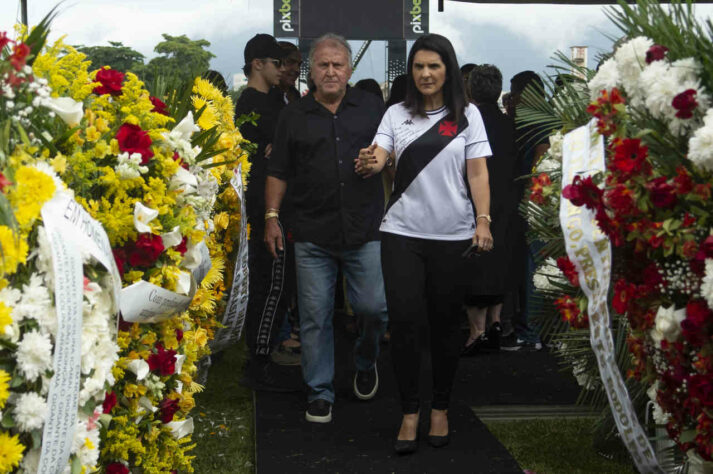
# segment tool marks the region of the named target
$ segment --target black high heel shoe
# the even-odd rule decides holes
[[[418,420],[416,426],[417,426],[416,435],[415,439],[411,440],[402,440],[396,439],[394,446],[394,449],[397,454],[402,455],[410,454],[416,452],[418,448],[419,429]]]
[[[449,444],[450,439],[449,438],[449,434],[442,436],[428,435],[428,444],[435,448],[440,448],[445,446]]]

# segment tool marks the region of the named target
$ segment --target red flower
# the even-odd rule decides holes
[[[616,87],[610,90],[612,91],[602,90],[597,100],[588,106],[587,112],[598,119],[597,125],[599,133],[608,136],[614,133],[617,128],[617,117],[620,107],[616,107],[617,104],[622,104],[626,103]]]
[[[540,173],[539,175],[531,178],[532,183],[531,188],[530,200],[538,204],[544,204],[544,194],[543,196],[544,187],[549,186],[552,184],[549,176],[545,173]]]
[[[189,170],[189,167],[187,163],[183,162],[181,157],[180,156],[177,152],[174,152],[172,159],[175,161],[179,162],[180,166],[183,168],[187,170]]]
[[[680,195],[689,193],[692,191],[694,184],[688,171],[685,167],[679,166],[677,169],[677,175],[673,178],[673,182],[676,189],[676,193]]]
[[[713,235],[709,235],[700,245],[700,250],[702,251],[705,258],[713,258]]]
[[[147,362],[151,371],[158,371],[163,376],[171,375],[175,372],[176,352],[173,350],[165,350],[161,343],[156,343],[157,352],[150,355]]]
[[[684,338],[694,345],[702,345],[709,339],[709,333],[708,329],[713,318],[713,313],[710,309],[705,301],[699,299],[690,301],[686,307],[686,319],[681,324],[682,331]]]
[[[181,329],[177,328],[175,331],[177,342],[179,342],[182,340],[183,336],[183,332]]]
[[[112,251],[120,276],[123,276],[127,259],[126,251],[122,248],[116,248],[111,250]]]
[[[138,239],[131,245],[127,248],[128,256],[128,261],[131,266],[140,267],[148,267],[154,264],[160,255],[165,250],[161,236],[144,233],[139,235]]]
[[[5,174],[0,173],[0,192],[4,192],[4,188],[12,184],[12,182],[7,179],[4,175]]]
[[[157,98],[153,96],[150,96],[150,100],[154,107],[151,111],[157,113],[164,115],[169,115],[168,113],[167,106],[164,102]]]
[[[621,214],[628,215],[636,213],[637,209],[632,195],[632,191],[622,184],[617,184],[612,188],[607,190],[605,193],[606,202],[616,214]]]
[[[1,52],[4,47],[13,42],[10,38],[9,39],[6,32],[0,32],[0,50]]]
[[[25,66],[27,57],[30,52],[30,48],[26,44],[22,43],[16,43],[13,49],[13,54],[9,58],[10,63],[16,71],[19,71]]]
[[[692,216],[687,212],[686,212],[683,219],[682,226],[686,228],[691,226],[695,224],[697,220],[694,216]]]
[[[708,375],[696,374],[689,378],[688,382],[689,394],[692,399],[696,399],[699,405],[706,407],[713,407],[713,379]]]
[[[141,154],[142,158],[141,164],[146,165],[154,154],[150,147],[152,142],[147,132],[141,129],[139,126],[128,123],[123,123],[117,132],[116,137],[119,147],[122,152],[127,152],[130,154],[137,153]]]
[[[693,193],[701,199],[706,200],[711,198],[711,183],[703,183],[699,184],[695,184],[693,189]]]
[[[187,238],[183,237],[182,241],[177,245],[173,248],[176,250],[182,255],[186,254],[187,248]]]
[[[562,320],[570,324],[574,328],[585,328],[588,324],[588,319],[586,313],[581,312],[577,303],[570,295],[565,295],[555,300],[554,303],[560,313]]]
[[[686,119],[693,117],[693,111],[698,105],[695,97],[697,93],[694,89],[689,89],[675,96],[671,104],[677,111],[675,115],[677,118]]]
[[[649,292],[654,291],[664,282],[663,276],[662,276],[656,263],[651,263],[645,268],[642,273],[643,283],[646,288]]]
[[[646,63],[649,64],[655,61],[661,60],[665,58],[666,54],[670,50],[666,47],[661,45],[654,45],[649,48],[646,54]]]
[[[115,392],[106,392],[104,400],[102,406],[104,414],[109,414],[116,405],[117,403],[117,396]]]
[[[97,86],[92,92],[98,95],[109,94],[113,96],[118,96],[122,94],[122,84],[125,74],[119,71],[108,69],[100,69],[96,75],[95,81],[101,83],[101,86]]]
[[[683,256],[690,260],[690,259],[694,258],[698,250],[698,244],[694,241],[686,241],[682,247],[682,252]]]
[[[667,182],[668,178],[663,176],[662,177],[656,178],[650,181],[647,185],[650,192],[652,204],[659,208],[669,208],[675,204],[677,200],[674,187]]]
[[[106,466],[106,474],[129,474],[129,469],[123,464],[118,462],[114,462]]]
[[[618,140],[614,144],[614,155],[610,163],[610,167],[626,176],[635,173],[641,172],[644,168],[648,152],[647,146],[641,146],[641,139],[628,139]]]
[[[563,273],[567,278],[572,286],[579,287],[579,283],[578,274],[576,267],[566,255],[557,259],[557,266]]]
[[[175,399],[165,398],[160,402],[159,406],[161,413],[161,421],[164,423],[168,423],[172,421],[175,413],[179,410],[179,402]]]
[[[575,176],[573,180],[572,184],[566,186],[562,191],[562,195],[567,199],[571,201],[574,206],[581,206],[583,205],[590,209],[595,209],[600,207],[603,193],[596,184],[592,181],[591,175],[583,179],[579,176]]]
[[[628,311],[630,303],[632,302],[636,295],[636,286],[623,279],[619,279],[614,286],[614,297],[612,303],[612,305],[616,312],[623,315]]]

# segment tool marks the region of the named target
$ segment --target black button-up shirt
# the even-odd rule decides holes
[[[295,240],[332,248],[356,247],[379,238],[378,230],[384,207],[382,180],[380,174],[364,179],[354,173],[354,161],[360,149],[371,145],[383,113],[383,104],[375,95],[350,87],[334,114],[317,102],[311,94],[287,106],[280,114],[267,171],[268,175],[289,182],[291,200],[294,206],[293,236]]]

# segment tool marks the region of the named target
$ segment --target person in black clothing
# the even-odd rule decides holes
[[[297,46],[287,41],[279,41],[278,44],[284,51],[286,55],[283,59],[283,69],[279,84],[274,90],[281,92],[282,99],[286,105],[300,99],[300,94],[295,84],[300,74],[300,70],[302,63],[302,56]]]
[[[407,81],[408,77],[405,73],[396,77],[392,83],[389,96],[386,102],[386,107],[387,109],[393,105],[403,101],[406,97]]]
[[[351,48],[343,37],[328,33],[314,42],[310,54],[311,76],[315,85],[314,92],[287,106],[280,115],[268,169],[266,188],[265,243],[275,258],[285,246],[279,222],[279,210],[289,179],[295,214],[293,229],[297,270],[297,286],[301,329],[303,378],[309,387],[306,421],[322,423],[331,422],[334,397],[334,337],[332,324],[337,267],[341,263],[347,282],[347,294],[356,315],[361,318],[360,333],[354,346],[355,375],[352,388],[359,399],[368,400],[374,396],[379,385],[376,363],[380,340],[386,325],[387,315],[380,259],[379,225],[383,212],[383,190],[380,176],[363,179],[354,172],[353,162],[360,149],[370,144],[383,112],[383,102],[373,95],[347,86],[351,73]]]
[[[528,244],[526,238],[528,226],[526,219],[518,214],[516,218],[516,227],[513,233],[514,237],[513,251],[514,259],[512,269],[520,274],[515,276],[519,283],[517,291],[518,309],[513,315],[514,334],[504,339],[502,349],[510,351],[522,350],[531,351],[541,350],[542,345],[531,318],[532,300],[534,293],[533,275],[535,270],[535,256],[541,245],[537,242]],[[540,77],[534,71],[522,71],[511,78],[511,90],[510,107],[514,114],[515,128],[515,138],[518,149],[517,172],[519,176],[530,175],[534,166],[549,147],[548,132],[518,123],[518,106],[522,99],[522,93],[528,90],[545,95],[544,86]],[[517,189],[519,201],[525,197],[527,180],[519,180]]]
[[[287,378],[275,375],[275,368],[270,362],[270,354],[273,349],[274,339],[287,309],[283,286],[286,261],[284,253],[275,262],[262,243],[263,215],[265,207],[264,193],[267,164],[270,154],[278,115],[284,104],[269,94],[270,88],[278,85],[281,75],[281,61],[285,54],[271,35],[258,34],[247,43],[244,51],[245,59],[244,71],[248,78],[248,84],[236,103],[236,116],[252,113],[259,114],[255,124],[247,122],[241,125],[240,130],[244,137],[257,145],[257,152],[250,158],[251,166],[246,195],[247,218],[252,230],[248,244],[249,295],[245,326],[246,339],[250,357],[247,364],[244,383],[254,389],[283,391],[291,388],[299,389],[298,383],[293,387],[286,387]]]
[[[357,82],[354,87],[371,93],[378,97],[383,101],[383,93],[378,83],[375,79],[369,79],[363,79]]]
[[[463,355],[472,354],[484,349],[499,349],[499,336],[502,331],[500,319],[505,293],[517,285],[510,274],[513,229],[517,212],[518,198],[515,181],[517,153],[512,122],[499,108],[497,102],[502,89],[502,75],[496,66],[485,64],[471,68],[467,85],[470,97],[481,113],[493,155],[487,162],[491,193],[492,232],[494,241],[499,243],[490,252],[471,260],[468,270],[469,290],[466,299],[466,306],[470,327],[470,335],[463,349]],[[491,327],[486,331],[486,319],[491,321]]]

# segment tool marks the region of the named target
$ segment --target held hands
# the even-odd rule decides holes
[[[473,237],[473,243],[477,245],[479,250],[486,252],[492,250],[494,242],[490,230],[490,226],[488,222],[481,221],[476,224],[476,229],[475,233]]]
[[[358,158],[355,159],[355,172],[363,178],[367,178],[381,171],[378,161],[375,155],[377,144],[375,143],[368,147],[360,150]]]
[[[282,252],[284,249],[284,245],[281,231],[276,217],[273,217],[265,220],[264,242],[268,250],[275,260],[278,258],[278,252]]]

